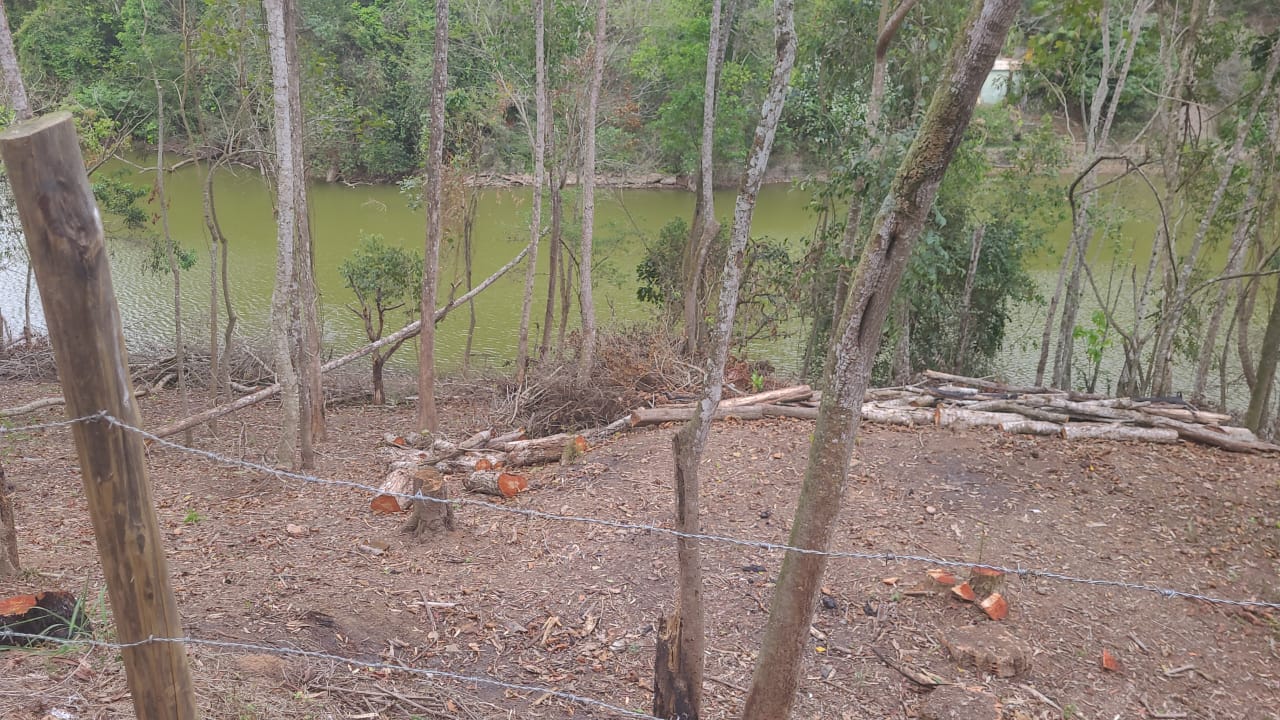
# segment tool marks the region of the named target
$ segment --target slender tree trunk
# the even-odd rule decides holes
[[[1236,310],[1237,338],[1237,354],[1240,361],[1242,374],[1247,386],[1251,393],[1257,384],[1257,366],[1254,361],[1252,350],[1250,346],[1251,334],[1250,330],[1255,312],[1256,298],[1261,285],[1256,278],[1247,283],[1238,301]]]
[[[276,156],[276,191],[277,251],[276,275],[272,298],[272,335],[274,343],[274,362],[277,381],[281,386],[281,433],[277,447],[277,464],[295,466],[300,431],[300,386],[295,353],[298,287],[296,266],[297,216],[295,210],[296,194],[293,189],[297,180],[292,160],[291,107],[288,87],[289,77],[286,44],[287,20],[291,0],[263,0],[267,30],[272,76]]]
[[[804,549],[826,551],[839,513],[861,414],[860,410],[887,314],[914,245],[921,232],[948,165],[962,139],[981,88],[1020,5],[1020,0],[977,0],[959,37],[925,118],[895,178],[863,252],[828,358],[825,389],[814,431],[808,464],[789,543]],[[798,683],[803,653],[826,558],[822,555],[792,551],[786,554],[774,593],[770,615],[743,715],[745,720],[784,720],[789,717]]]
[[[226,323],[223,329],[223,361],[220,365],[217,376],[211,382],[220,388],[224,397],[230,397],[230,366],[234,333],[239,319],[232,303],[229,281],[228,242],[218,222],[214,194],[214,177],[220,163],[215,162],[205,180],[204,190],[205,222],[219,249],[220,258],[219,267],[223,307],[226,317]]]
[[[960,319],[960,326],[954,355],[952,361],[953,372],[961,374],[970,370],[964,363],[969,354],[969,343],[972,326],[971,305],[973,287],[977,275],[986,226],[980,223],[973,231],[971,241],[971,256],[962,292],[959,315]]]
[[[474,256],[474,235],[475,217],[478,201],[474,188],[469,191],[466,216],[464,220],[463,243],[465,286],[469,292],[474,286],[474,270],[473,266]],[[463,372],[469,372],[477,323],[477,316],[474,299],[468,302],[468,327],[463,359]]]
[[[1245,417],[1245,425],[1259,435],[1263,432],[1268,413],[1277,366],[1277,362],[1280,357],[1280,283],[1277,283],[1277,290],[1274,297],[1258,360],[1256,381],[1252,389],[1250,400]]]
[[[1074,332],[1082,290],[1081,285],[1094,232],[1088,216],[1088,207],[1092,202],[1083,202],[1076,213],[1079,224],[1073,224],[1071,259],[1071,270],[1062,301],[1063,311],[1059,319],[1058,340],[1054,355],[1052,379],[1052,386],[1065,389],[1072,388],[1072,366],[1074,350]]]
[[[530,225],[530,245],[523,297],[516,364],[516,382],[521,388],[525,383],[529,353],[529,328],[536,277],[538,253],[542,229],[542,205],[545,169],[545,142],[547,107],[544,0],[534,0],[535,48],[535,86],[536,120],[533,140],[534,152],[534,183]]]
[[[6,88],[9,104],[13,107],[17,121],[29,120],[33,116],[18,62],[3,0],[0,0],[0,68]],[[31,264],[28,258],[24,296],[23,343],[29,346],[33,339],[30,314],[33,282],[33,272]],[[24,244],[23,249],[24,256],[26,252]]]
[[[421,302],[422,331],[420,345],[417,389],[419,394],[417,420],[419,430],[434,432],[438,430],[437,408],[434,395],[435,377],[435,323],[431,321],[436,300],[439,265],[439,251],[443,230],[441,200],[443,184],[443,152],[445,125],[445,93],[447,85],[447,67],[449,36],[448,23],[448,0],[435,0],[435,27],[426,194],[427,232]]]
[[[774,0],[776,62],[735,207],[733,225],[720,285],[721,289],[716,322],[712,330],[712,349],[707,364],[707,383],[692,419],[674,436],[676,508],[676,525],[683,533],[700,534],[699,467],[716,408],[720,402],[746,252],[756,200],[770,156],[795,60],[797,42],[794,25],[794,0]],[[679,587],[677,603],[672,615],[661,622],[655,661],[655,688],[654,713],[657,717],[696,720],[700,716],[704,670],[705,640],[700,545],[697,539],[682,537],[677,540]]]
[[[546,153],[553,159],[548,184],[551,197],[551,226],[549,240],[549,262],[548,283],[541,343],[539,354],[540,359],[545,359],[550,351],[552,334],[555,321],[557,282],[560,273],[561,255],[561,225],[562,204],[559,181],[555,167],[554,137],[555,133],[550,103],[547,103],[548,116],[545,131]]]
[[[167,200],[164,183],[165,170],[164,163],[164,126],[165,122],[163,90],[158,78],[153,78],[157,101],[157,143],[155,193],[158,204],[166,259],[173,285],[174,335],[177,384],[181,400],[183,416],[190,416],[188,387],[186,383],[184,338],[182,329],[181,270],[178,259],[178,250],[172,237],[168,221]],[[188,446],[193,443],[193,430],[187,429],[184,434],[184,440]]]
[[[684,330],[684,352],[688,355],[696,354],[700,343],[703,311],[701,280],[709,253],[719,229],[714,206],[714,136],[718,79],[721,57],[721,24],[722,0],[712,0],[709,22],[709,37],[704,82],[703,120],[694,217],[684,255],[682,291]]]
[[[583,158],[581,178],[582,192],[582,216],[581,249],[579,261],[580,296],[579,300],[582,320],[582,341],[578,379],[583,385],[590,380],[594,363],[596,332],[592,278],[594,220],[595,216],[596,130],[600,89],[602,83],[606,49],[605,45],[607,21],[607,0],[596,0],[597,13],[592,50],[592,72],[589,88],[583,136]]]
[[[17,57],[4,3],[0,0],[0,70],[3,74],[9,104],[14,110],[17,121],[24,121],[33,117]]]

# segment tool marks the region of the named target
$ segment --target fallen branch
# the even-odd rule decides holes
[[[249,395],[175,422],[152,431],[157,436],[166,437],[252,405],[272,397],[281,391],[280,384],[273,384]],[[326,363],[321,368],[322,373],[336,369],[368,355],[385,346],[400,342],[421,333],[421,320],[415,320],[397,332]],[[434,312],[433,321],[438,324],[452,310],[468,302],[518,264],[530,250],[527,245],[517,256],[485,280],[463,295],[451,301]]]
[[[9,408],[0,409],[0,417],[13,417],[30,413],[41,409],[65,404],[65,399],[62,397],[49,397],[30,402],[26,404]]]

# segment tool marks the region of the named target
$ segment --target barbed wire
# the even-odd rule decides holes
[[[102,412],[66,420],[19,426],[11,426],[7,427],[0,423],[0,436],[11,434],[17,434],[57,428],[73,425],[86,421],[99,419],[107,415]]]
[[[555,513],[496,504],[467,498],[438,498],[411,493],[389,492],[368,484],[346,480],[337,480],[276,468],[207,450],[182,445],[126,423],[105,412],[49,425],[54,427],[88,421],[102,420],[124,431],[134,433],[159,445],[226,465],[248,469],[301,482],[357,490],[375,495],[386,495],[406,500],[474,507],[489,511],[557,522],[585,524],[620,530],[652,533],[678,538],[706,541],[775,552],[789,552],[833,558],[893,562],[913,562],[951,568],[986,569],[1018,577],[1024,580],[1037,578],[1061,582],[1150,593],[1166,598],[1177,598],[1227,606],[1280,610],[1280,602],[1229,599],[1150,584],[1123,580],[1080,577],[1051,570],[958,560],[911,553],[820,550],[761,540],[713,534],[689,533],[662,526],[603,518]],[[33,430],[43,426],[27,426]],[[23,428],[11,428],[11,433]]]
[[[63,646],[86,646],[118,651],[154,644],[168,643],[309,659],[333,661],[367,669],[400,671],[418,676],[484,685],[522,692],[540,693],[573,703],[603,708],[621,716],[650,720],[662,720],[655,716],[608,702],[549,687],[509,682],[486,676],[470,675],[441,670],[357,659],[315,651],[228,641],[214,640],[187,636],[174,638],[153,636],[133,642],[114,642],[85,638],[64,638],[10,631],[0,631],[0,639],[18,639],[53,643]]]

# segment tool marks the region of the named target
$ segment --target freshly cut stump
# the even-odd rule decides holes
[[[439,533],[444,530],[454,530],[454,524],[452,504],[448,500],[448,492],[442,475],[433,468],[423,467],[413,471],[414,478],[413,489],[415,495],[419,494],[431,500],[412,500],[413,513],[406,522],[403,529],[418,538]]]
[[[972,665],[980,671],[1006,678],[1022,675],[1031,669],[1031,653],[1020,641],[1002,629],[995,629],[992,622],[978,625],[963,627],[951,631],[940,641],[957,662]]]

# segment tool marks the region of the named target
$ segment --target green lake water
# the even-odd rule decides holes
[[[366,232],[383,235],[388,242],[421,250],[425,231],[424,212],[411,209],[396,186],[313,184],[311,194],[316,273],[321,299],[325,349],[340,353],[365,343],[362,324],[346,306],[353,299],[336,270]],[[599,193],[596,222],[597,254],[606,260],[597,274],[597,307],[600,324],[651,318],[655,309],[635,300],[635,267],[643,253],[644,241],[672,218],[691,216],[694,195],[682,190],[605,190]],[[220,223],[230,243],[230,281],[244,339],[261,339],[267,328],[275,262],[275,233],[269,188],[255,172],[223,170],[215,180]],[[131,238],[107,221],[114,280],[127,339],[134,348],[160,348],[172,342],[172,313],[169,277],[144,271],[145,243]],[[201,174],[189,165],[167,179],[171,231],[178,241],[198,254],[197,266],[183,275],[185,328],[192,345],[204,344],[207,333],[209,256],[201,208]],[[474,279],[477,283],[514,256],[527,243],[530,189],[485,189],[480,194],[475,231]],[[478,297],[474,362],[500,366],[514,355],[524,273],[518,268]],[[1106,283],[1108,261],[1136,259],[1144,269],[1158,213],[1148,190],[1125,180],[1107,191],[1121,194],[1127,214],[1114,217],[1116,230],[1095,242],[1098,282]],[[797,241],[813,232],[814,216],[806,209],[811,195],[790,185],[769,185],[760,192],[752,233]],[[1045,307],[1035,303],[1017,307],[997,369],[1012,381],[1026,382],[1033,375]],[[467,322],[465,308],[459,308],[440,325],[437,339],[440,362],[446,372],[461,365]],[[1032,260],[1032,268],[1047,298],[1070,230],[1066,223],[1052,232],[1048,246]],[[23,276],[12,268],[0,275],[0,308],[9,319],[19,316]],[[460,277],[461,260],[455,241],[442,249],[442,294]],[[795,369],[801,342],[797,339],[764,349],[778,368]],[[548,263],[545,244],[540,255],[533,318],[541,325]],[[729,191],[717,193],[717,210],[728,224],[735,195]],[[151,184],[151,172],[130,170],[132,183]],[[1103,376],[1118,371],[1118,352],[1111,353]],[[1210,248],[1213,265],[1219,266],[1226,248]],[[1087,291],[1081,322],[1088,321],[1092,295]],[[414,353],[402,349],[399,364],[411,362]],[[403,323],[403,315],[388,319],[392,329]]]

